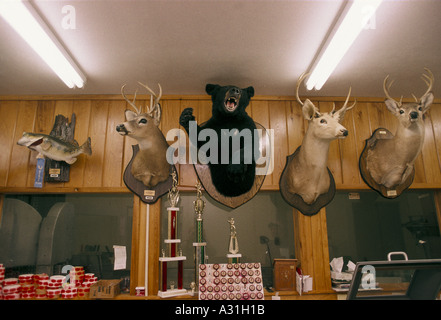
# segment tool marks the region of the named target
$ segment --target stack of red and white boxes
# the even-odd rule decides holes
[[[60,275],[54,275],[49,277],[49,280],[47,284],[46,294],[47,298],[52,299],[58,299],[61,295],[62,287],[63,283],[65,280],[66,276]]]
[[[19,296],[23,299],[31,299],[35,298],[36,293],[36,289],[33,282],[33,274],[20,274],[18,277],[19,283],[21,288],[20,289],[21,296]]]
[[[4,299],[3,298],[3,281],[5,277],[5,269],[4,265],[0,263],[0,300]]]
[[[33,280],[34,286],[36,289],[35,299],[43,299],[47,298],[47,289],[49,282],[49,277],[47,274],[43,273],[41,274],[37,274],[33,275]]]
[[[18,282],[18,278],[5,278],[3,281],[3,286],[2,290],[3,294],[3,299],[6,300],[16,300],[20,299],[21,286]]]
[[[78,296],[81,298],[87,298],[90,290],[90,287],[97,282],[97,277],[92,273],[86,273],[85,275],[84,273],[84,278],[82,282],[78,288]]]
[[[68,278],[69,282],[65,281],[67,276],[63,275],[54,275],[49,277],[47,274],[21,274],[16,278],[5,278],[5,267],[0,263],[0,300],[37,299],[57,299],[61,298],[66,299],[82,298],[87,299],[90,287],[97,282],[97,277],[92,273],[85,273],[84,267],[73,267],[69,273]]]

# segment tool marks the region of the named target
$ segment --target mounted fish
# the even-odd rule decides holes
[[[309,121],[308,128],[303,139],[302,143],[292,155],[288,156],[285,167],[279,182],[280,191],[283,197],[286,202],[300,211],[305,215],[314,215],[332,200],[335,194],[335,184],[331,171],[327,168],[327,164],[330,142],[338,138],[343,140],[348,134],[348,130],[340,124],[343,120],[346,112],[355,106],[355,102],[348,108],[348,103],[350,96],[351,88],[345,102],[341,109],[335,112],[335,104],[333,110],[329,113],[320,113],[318,108],[308,99],[303,102],[300,100],[298,92],[300,84],[308,75],[304,73],[300,77],[297,83],[296,92],[297,101],[301,104],[304,118]]]
[[[169,146],[163,134],[159,128],[161,117],[161,107],[159,102],[162,95],[162,89],[159,84],[159,94],[157,95],[147,86],[139,82],[151,94],[150,105],[146,112],[142,112],[142,105],[140,109],[135,105],[136,95],[136,91],[132,102],[127,98],[124,92],[125,84],[121,89],[122,95],[126,101],[135,111],[127,110],[125,112],[126,122],[118,125],[116,129],[121,135],[130,137],[136,140],[138,144],[132,146],[133,155],[124,173],[124,181],[129,190],[138,195],[143,202],[148,203],[154,203],[161,196],[167,192],[173,186],[173,179],[171,173],[175,172],[177,177],[177,172],[173,165],[169,164],[166,156]]]
[[[387,109],[398,119],[398,126],[394,135],[387,128],[380,128],[376,129],[370,138],[366,140],[366,144],[359,161],[360,171],[362,178],[370,187],[378,192],[386,198],[396,198],[406,189],[412,184],[415,174],[414,164],[422,149],[425,134],[423,114],[430,108],[435,96],[431,92],[435,78],[429,69],[425,68],[427,74],[423,74],[422,77],[427,86],[427,90],[419,99],[414,96],[415,102],[402,104],[402,100],[397,101],[390,97],[389,91],[391,84],[387,84],[389,75],[384,79],[383,86],[384,91],[387,98],[385,102]]]
[[[92,155],[90,136],[83,145],[79,146],[78,144],[66,142],[61,139],[54,136],[43,134],[24,132],[22,137],[18,140],[17,144],[38,152],[47,158],[58,161],[63,161],[69,164],[72,164],[76,162],[79,155],[83,154]]]
[[[62,115],[57,115],[55,121],[53,128],[50,135],[37,133],[24,132],[22,137],[18,140],[17,144],[38,152],[37,161],[37,171],[42,170],[42,163],[40,160],[46,158],[44,162],[45,174],[45,182],[65,182],[69,181],[69,167],[76,162],[79,155],[83,154],[92,155],[90,136],[81,147],[74,139],[74,134],[76,117],[73,113],[71,123],[68,123],[68,119]],[[39,177],[39,182],[33,185],[43,186]],[[37,172],[40,178],[41,172]]]

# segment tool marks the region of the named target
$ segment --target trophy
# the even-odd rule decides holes
[[[179,201],[179,191],[177,187],[177,177],[175,172],[172,172],[173,184],[168,194],[168,198],[170,205],[167,209],[168,213],[168,238],[163,241],[168,247],[168,256],[166,256],[165,250],[162,250],[162,255],[159,259],[160,263],[160,274],[161,278],[160,289],[157,296],[164,297],[169,297],[187,294],[187,290],[183,289],[183,261],[187,259],[182,254],[182,250],[178,250],[178,245],[182,241],[177,238],[178,232],[178,215],[179,209],[177,205]],[[167,288],[167,262],[178,262],[178,274],[177,289],[175,288],[175,284],[172,280],[170,284],[170,289]]]
[[[201,182],[196,183],[197,194],[197,198],[193,203],[196,216],[196,242],[192,243],[195,249],[195,284],[199,283],[199,274],[198,269],[200,264],[205,264],[205,249],[206,243],[203,238],[203,222],[202,215],[205,205],[205,201],[202,200]]]
[[[236,230],[234,219],[235,218],[231,218],[227,220],[229,222],[230,226],[230,231],[229,248],[229,252],[227,256],[229,263],[239,263],[242,255],[239,252],[239,248]]]

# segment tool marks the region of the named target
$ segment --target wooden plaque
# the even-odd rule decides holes
[[[178,177],[177,171],[175,166],[170,165],[170,175],[168,179],[162,182],[157,184],[154,188],[150,189],[146,187],[143,183],[135,179],[131,173],[132,163],[136,155],[139,151],[139,145],[132,145],[133,156],[126,168],[124,172],[123,180],[125,184],[128,189],[139,197],[144,203],[148,204],[152,204],[156,202],[160,197],[166,193],[172,188],[173,184],[173,179],[171,173],[174,171],[176,174],[177,179]]]
[[[374,149],[377,141],[381,139],[390,139],[394,137],[392,133],[387,129],[383,128],[379,128],[375,130],[370,138],[366,140],[365,146],[360,156],[359,163],[359,167],[362,178],[367,185],[371,188],[376,191],[381,195],[386,198],[392,199],[398,197],[404,191],[409,188],[413,181],[415,174],[415,170],[414,167],[412,172],[407,179],[403,183],[392,188],[388,188],[383,185],[378,184],[372,177],[370,173],[367,169],[367,157],[369,150]]]
[[[274,283],[274,289],[277,291],[296,291],[296,271],[297,259],[274,259],[274,273],[273,277]]]
[[[305,203],[300,195],[288,192],[287,179],[287,174],[286,174],[288,165],[299,151],[301,146],[299,146],[294,153],[287,157],[286,164],[279,181],[279,188],[283,199],[290,205],[298,210],[303,214],[307,216],[311,216],[317,214],[321,208],[325,206],[333,200],[336,191],[335,182],[331,171],[327,168],[330,180],[330,186],[327,192],[323,194],[319,195],[315,202],[311,204]]]
[[[204,189],[208,195],[216,201],[224,205],[234,209],[242,205],[253,198],[257,193],[260,189],[265,179],[266,175],[255,175],[255,179],[253,185],[249,191],[245,193],[235,197],[228,197],[221,194],[212,183],[211,172],[208,164],[202,164],[196,163],[194,166],[195,171]],[[273,146],[267,145],[264,138],[260,140],[261,149],[262,154],[268,154]],[[261,125],[255,122],[256,128],[262,130],[262,137],[264,137],[266,133],[266,129]],[[260,166],[256,165],[256,169]],[[261,168],[265,168],[264,164]]]

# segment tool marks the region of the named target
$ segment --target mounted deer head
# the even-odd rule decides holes
[[[286,166],[283,175],[286,175],[286,191],[291,194],[296,194],[300,196],[307,205],[313,204],[319,196],[326,193],[330,189],[331,181],[333,182],[332,176],[327,167],[327,162],[330,142],[338,138],[342,139],[348,135],[348,131],[341,123],[347,111],[353,108],[356,102],[349,106],[348,103],[351,92],[351,88],[343,106],[337,111],[335,111],[335,103],[333,110],[329,113],[321,113],[317,107],[308,99],[303,102],[299,97],[298,91],[301,83],[309,75],[304,73],[300,77],[297,82],[296,91],[296,97],[302,108],[304,118],[309,121],[308,128],[305,134],[302,144],[296,151]]]
[[[422,80],[427,84],[427,90],[419,99],[412,95],[416,102],[406,103],[402,103],[402,98],[398,101],[392,98],[389,92],[392,83],[388,84],[388,75],[384,80],[383,87],[386,98],[385,102],[387,109],[398,119],[398,126],[395,135],[383,128],[378,128],[374,133],[371,138],[367,140],[366,146],[361,156],[365,161],[365,166],[362,167],[360,162],[362,176],[367,182],[371,177],[375,183],[388,189],[393,189],[405,183],[411,184],[407,182],[408,178],[413,177],[414,171],[414,163],[421,151],[425,135],[423,115],[429,108],[433,101],[434,96],[431,91],[433,86],[434,78],[432,73],[429,69],[425,68],[427,74],[422,74]]]
[[[125,84],[121,89],[122,95],[126,101],[135,111],[127,110],[125,112],[126,121],[115,128],[122,135],[126,135],[135,139],[139,145],[139,151],[133,160],[131,171],[133,177],[149,188],[153,188],[159,183],[168,179],[170,172],[170,164],[167,162],[166,155],[168,144],[159,127],[161,116],[161,107],[159,102],[162,95],[162,89],[159,84],[159,94],[157,95],[147,86],[139,82],[139,84],[148,90],[151,95],[150,104],[146,112],[142,112],[142,107],[138,108],[135,104],[136,96],[136,91],[132,102],[127,98],[124,92]]]

